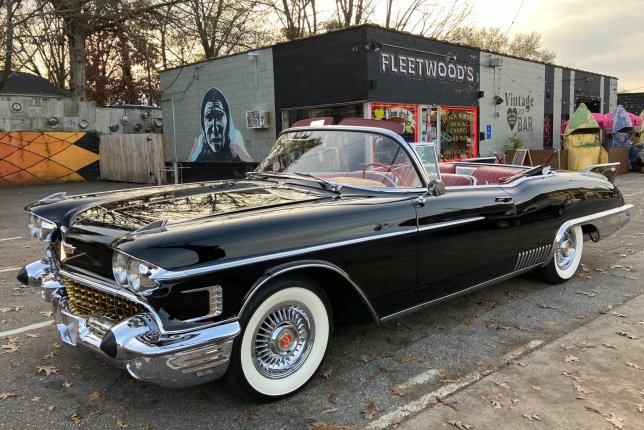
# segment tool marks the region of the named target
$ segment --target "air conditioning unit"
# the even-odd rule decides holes
[[[270,111],[257,111],[246,111],[246,122],[247,128],[252,129],[264,129],[270,127]]]

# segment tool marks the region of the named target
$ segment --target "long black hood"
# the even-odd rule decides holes
[[[165,187],[153,187],[81,196],[73,196],[54,203],[31,205],[30,210],[36,214],[55,222],[66,230],[65,241],[75,249],[65,263],[111,278],[111,260],[114,248],[120,248],[138,255],[140,258],[153,257],[154,263],[171,267],[178,267],[188,264],[195,264],[204,259],[213,258],[211,247],[185,252],[183,256],[175,252],[169,253],[160,252],[149,255],[147,246],[139,247],[135,243],[140,237],[178,230],[193,230],[197,225],[225,224],[227,219],[243,217],[259,212],[288,210],[292,207],[308,203],[331,200],[333,195],[327,192],[299,187],[283,187],[269,182],[230,181]],[[164,228],[141,232],[136,231],[148,226],[157,224]]]

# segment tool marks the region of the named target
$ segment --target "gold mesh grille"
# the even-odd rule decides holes
[[[65,277],[64,282],[68,297],[70,310],[73,314],[84,317],[92,315],[102,315],[117,320],[121,320],[146,311],[145,307],[128,299],[113,295],[73,281]]]

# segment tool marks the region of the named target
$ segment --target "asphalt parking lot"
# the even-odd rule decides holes
[[[466,388],[468,375],[492,373],[505,366],[509,359],[556,342],[572,331],[592,323],[599,316],[644,294],[642,275],[644,252],[644,174],[630,173],[616,179],[628,203],[635,204],[630,223],[610,238],[584,247],[583,266],[577,277],[565,284],[556,286],[544,284],[526,275],[381,326],[337,327],[321,373],[301,392],[290,398],[272,403],[258,404],[233,396],[224,384],[218,382],[192,388],[173,390],[138,382],[92,356],[62,345],[51,321],[49,305],[41,300],[39,291],[21,286],[14,277],[22,266],[41,257],[44,247],[27,234],[25,205],[51,193],[67,190],[70,194],[135,186],[106,182],[0,189],[0,366],[3,376],[0,382],[0,429],[49,428],[126,428],[133,429],[214,428],[326,428],[320,423],[351,428],[381,428],[397,424],[378,419],[399,412],[402,423],[420,411],[409,407],[415,401],[450,384]],[[644,310],[640,309],[639,319],[644,321]],[[447,424],[442,421],[434,423],[441,428]]]

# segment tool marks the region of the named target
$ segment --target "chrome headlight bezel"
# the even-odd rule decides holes
[[[45,243],[49,243],[52,241],[52,237],[54,233],[58,227],[54,222],[40,216],[30,213],[28,226],[31,236],[40,241]]]
[[[148,292],[156,288],[160,285],[151,277],[161,269],[158,266],[133,257],[120,251],[115,251],[112,260],[112,269],[115,281],[119,284],[125,286],[132,291],[136,293]]]

